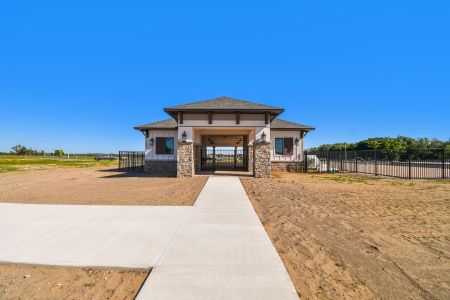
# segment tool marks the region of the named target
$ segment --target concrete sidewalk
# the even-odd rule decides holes
[[[0,203],[0,261],[5,262],[73,266],[149,267],[154,266],[170,242],[182,219],[193,207],[157,206],[103,206],[81,205],[39,205]]]
[[[186,214],[167,249],[157,262],[139,295],[137,299],[298,299],[295,289],[278,255],[257,216],[238,178],[218,176],[210,178],[198,198],[192,211]]]
[[[138,296],[141,299],[298,299],[295,289],[278,255],[257,216],[238,178],[234,177],[210,177],[193,207],[157,206],[117,206],[61,205],[0,204],[0,262],[72,266],[154,267]]]

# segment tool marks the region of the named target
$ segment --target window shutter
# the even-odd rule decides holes
[[[276,155],[283,155],[283,147],[284,149],[283,143],[284,145],[283,140],[285,139],[281,138],[275,138],[275,151]]]
[[[165,154],[166,144],[166,138],[162,137],[156,137],[156,154]]]
[[[283,154],[288,155],[292,155],[293,153],[293,138],[285,138],[284,143],[284,147],[285,153]]]

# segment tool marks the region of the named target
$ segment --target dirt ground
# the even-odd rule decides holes
[[[88,204],[111,205],[192,205],[206,182],[207,177],[199,177],[179,179],[175,178],[151,177],[145,173],[122,173],[110,167],[99,167],[83,168],[71,167],[65,168],[61,167],[42,170],[36,170],[28,172],[14,172],[0,173],[0,202],[54,204]]]
[[[10,264],[0,264],[0,299],[108,299],[134,299],[150,270],[138,269],[110,269],[88,268],[72,268],[41,266]]]
[[[305,299],[450,299],[450,181],[405,180],[345,175],[325,175],[277,173],[270,179],[241,178],[254,207],[283,261],[299,294]]]

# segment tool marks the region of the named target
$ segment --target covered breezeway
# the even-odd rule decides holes
[[[197,173],[226,172],[245,172],[252,171],[253,167],[249,158],[249,142],[254,134],[251,128],[237,131],[229,128],[217,128],[212,130],[196,130],[196,149],[195,153],[196,169]]]
[[[202,146],[200,151],[201,167],[201,171],[248,171],[248,136],[204,136],[205,142]]]

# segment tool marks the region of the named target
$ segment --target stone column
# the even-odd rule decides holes
[[[254,171],[253,156],[254,154],[253,145],[248,145],[247,151],[248,153],[248,171]]]
[[[254,166],[254,177],[259,178],[270,178],[271,174],[270,147],[270,142],[265,142],[257,141],[259,142],[254,142],[253,146],[253,150],[254,156],[253,154]]]
[[[194,142],[184,142],[180,141],[182,142],[178,142],[177,149],[177,178],[189,177],[193,177],[195,172],[194,171]]]

